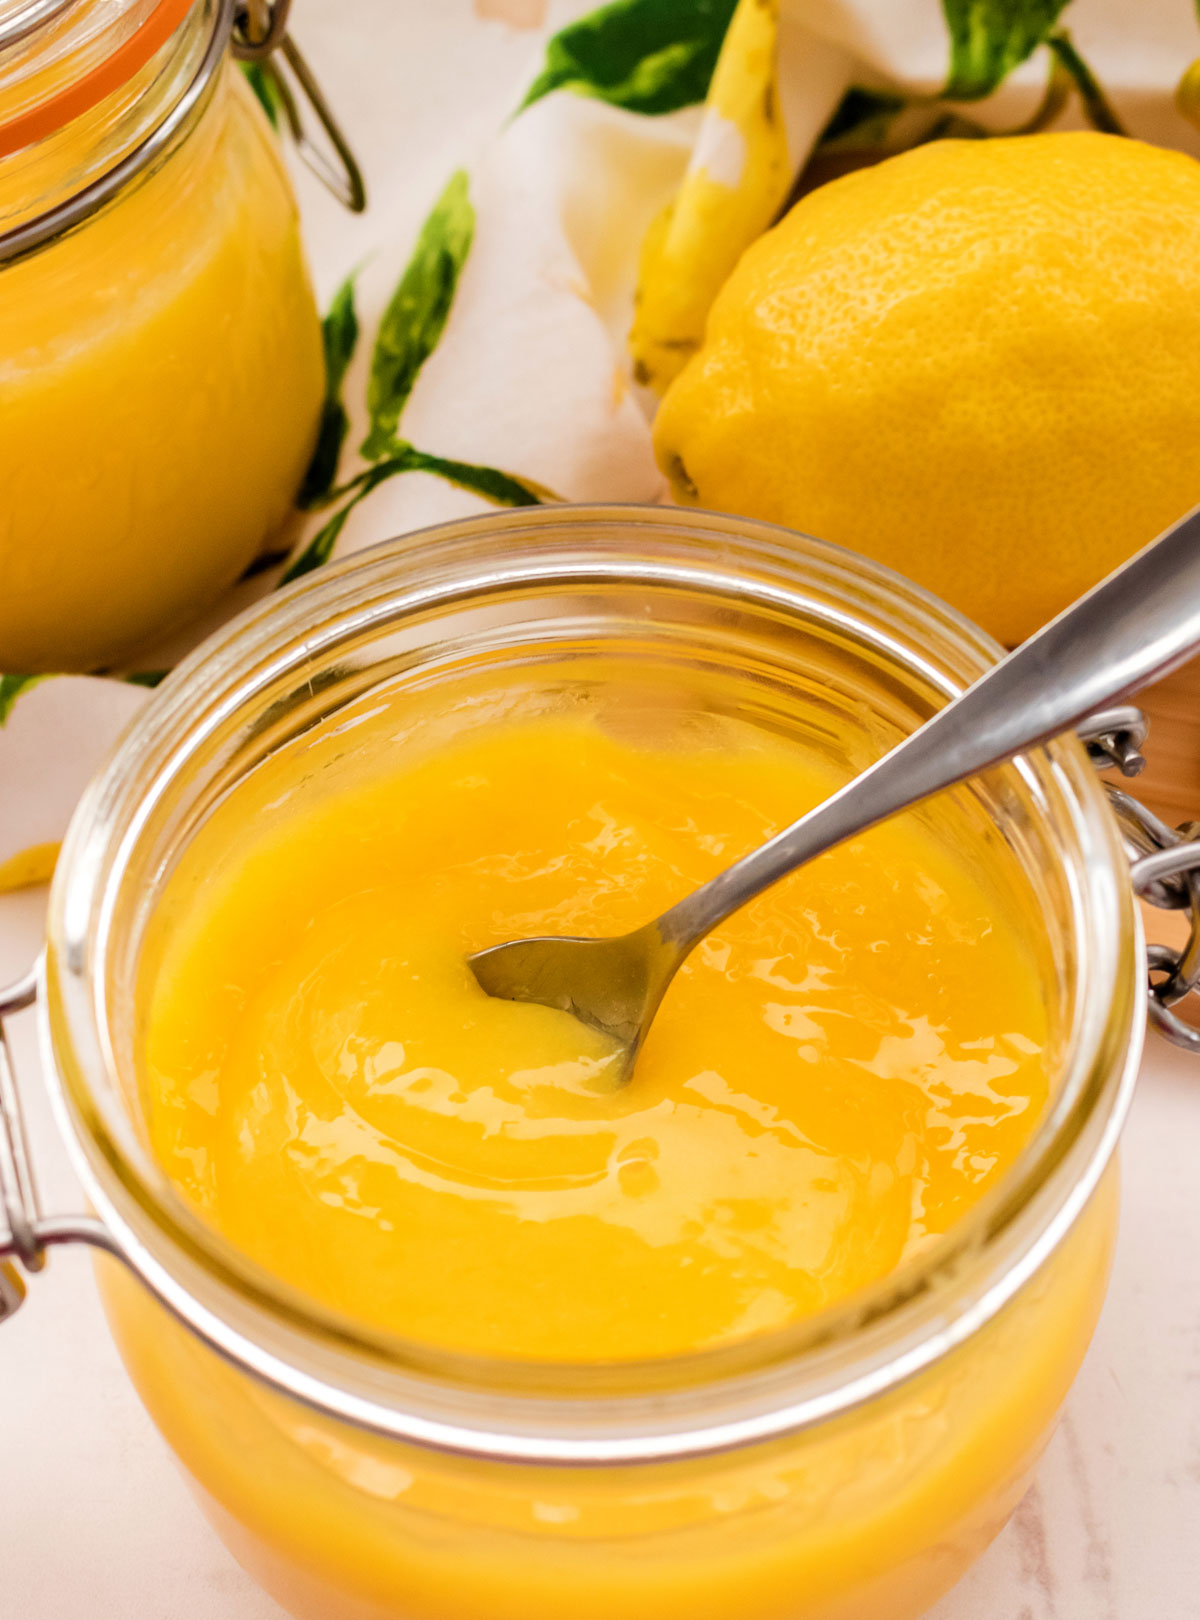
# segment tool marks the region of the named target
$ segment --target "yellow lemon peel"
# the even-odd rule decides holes
[[[656,452],[678,499],[787,525],[862,552],[923,583],[1008,644],[1021,640],[1197,502],[1200,485],[1200,164],[1190,156],[1103,133],[1073,132],[929,144],[815,189],[745,253],[709,312],[705,342],[662,399],[655,426]]]

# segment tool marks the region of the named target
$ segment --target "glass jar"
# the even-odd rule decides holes
[[[939,799],[922,813],[992,872],[1007,875],[1043,964],[1054,1092],[1047,1114],[1012,1170],[963,1221],[869,1291],[812,1320],[720,1348],[647,1363],[563,1366],[456,1355],[362,1329],[271,1278],[220,1238],[179,1194],[149,1153],[137,1080],[139,951],[170,872],[215,805],[283,749],[302,750],[320,787],[355,769],[373,695],[445,708],[467,682],[536,690],[545,704],[602,705],[610,684],[633,676],[644,691],[802,736],[850,769],[861,766],[986,668],[999,649],[949,609],[887,571],[833,547],[738,519],[661,508],[559,508],[488,515],[388,544],[303,581],[219,632],[153,696],[79,806],[55,877],[40,995],[46,1069],[96,1218],[53,1219],[8,1199],[22,1229],[10,1245],[36,1265],[48,1244],[80,1237],[110,1252],[99,1268],[112,1327],[135,1384],[232,1550],[294,1614],[313,1620],[558,1620],[665,1620],[911,1620],[956,1580],[1013,1510],[1088,1344],[1104,1292],[1117,1212],[1112,1155],[1138,1063],[1144,1021],[1139,931],[1117,829],[1080,745],[1064,740]]]
[[[0,463],[5,473],[0,514],[0,671],[84,670],[111,664],[201,611],[243,572],[285,521],[314,441],[323,391],[322,337],[300,239],[296,205],[275,137],[243,74],[229,59],[234,0],[0,0]]]

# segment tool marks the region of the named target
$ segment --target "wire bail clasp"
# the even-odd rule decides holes
[[[366,208],[366,190],[362,172],[347,139],[305,59],[287,30],[291,0],[236,0],[230,45],[235,58],[247,64],[253,85],[273,123],[283,118],[301,160],[348,210],[358,214]],[[312,138],[302,114],[297,90],[316,119],[329,150]]]
[[[1190,1025],[1172,1009],[1200,987],[1200,823],[1192,821],[1170,829],[1141,804],[1118,790],[1112,793],[1124,827],[1133,831],[1127,842],[1136,853],[1131,865],[1131,880],[1136,893],[1148,903],[1162,909],[1185,910],[1189,917],[1189,936],[1182,950],[1154,942],[1147,947],[1150,982],[1149,1014],[1156,1027],[1173,1043],[1200,1055],[1200,1030]]]
[[[123,1259],[122,1250],[99,1221],[90,1215],[44,1215],[38,1196],[15,1071],[5,1029],[6,1018],[33,1005],[38,997],[37,969],[10,986],[0,985],[0,1325],[15,1314],[27,1296],[23,1273],[35,1274],[43,1270],[50,1247],[79,1242]]]
[[[39,1271],[45,1262],[37,1236],[39,1207],[20,1113],[13,1068],[4,1027],[4,1016],[31,1005],[37,993],[33,974],[0,993],[0,1323],[15,1313],[25,1298],[25,1284],[15,1264],[6,1257],[11,1256],[28,1271]]]
[[[1106,787],[1130,863],[1130,880],[1137,896],[1159,909],[1188,911],[1190,923],[1189,938],[1181,951],[1157,942],[1147,945],[1148,1011],[1152,1022],[1169,1041],[1200,1056],[1200,1032],[1172,1010],[1176,1004],[1200,988],[1200,822],[1190,821],[1172,829],[1132,795],[1109,783]],[[1149,729],[1145,717],[1137,707],[1125,707],[1099,712],[1078,729],[1096,769],[1118,768],[1125,777],[1138,775],[1145,763],[1140,751]]]

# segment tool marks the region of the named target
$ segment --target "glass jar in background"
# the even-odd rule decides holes
[[[240,575],[284,524],[314,441],[323,388],[320,328],[300,238],[296,205],[274,134],[230,52],[235,0],[0,0],[0,582],[0,671],[84,670],[112,664],[203,610]]]
[[[458,1355],[374,1334],[276,1282],[223,1240],[172,1185],[147,1148],[138,1078],[137,976],[159,897],[183,848],[234,786],[293,751],[313,792],[327,791],[383,743],[369,723],[380,696],[425,710],[485,681],[598,712],[632,671],[645,708],[661,688],[665,712],[731,713],[797,738],[856,770],[992,662],[995,646],[916,587],[839,549],[734,518],[650,508],[568,508],[490,515],[379,548],[263,603],[212,639],[155,694],[79,807],[55,879],[41,992],[46,1067],[98,1221],[40,1219],[9,1247],[18,1252],[78,1236],[110,1251],[100,1278],[114,1332],[136,1386],[231,1548],[303,1620],[545,1620],[565,1614],[593,1620],[913,1620],[960,1576],[1012,1512],[1083,1356],[1103,1298],[1117,1213],[1112,1155],[1138,1062],[1144,1021],[1138,928],[1117,831],[1080,746],[1065,740],[940,798],[920,813],[1014,897],[1043,969],[1053,1095],[1045,1118],[1005,1179],[955,1227],[874,1288],[809,1322],[713,1350],[653,1362],[569,1367]]]

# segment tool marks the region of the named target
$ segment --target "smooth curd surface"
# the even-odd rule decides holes
[[[286,789],[251,815],[235,793],[192,847],[168,890],[163,941],[144,982],[144,1081],[153,1144],[173,1178],[227,1236],[276,1275],[353,1318],[435,1346],[569,1361],[637,1357],[701,1348],[798,1319],[882,1276],[962,1215],[1005,1170],[1030,1134],[1046,1098],[1047,1007],[1036,960],[1014,917],[983,871],[911,816],[852,842],[766,894],[704,942],[668,995],[630,1087],[613,1090],[607,1044],[561,1012],[487,999],[465,965],[466,952],[524,933],[618,933],[648,918],[830,792],[838,778],[819,756],[732,723],[710,739],[646,743],[583,718],[539,718],[478,730],[302,805]]]

